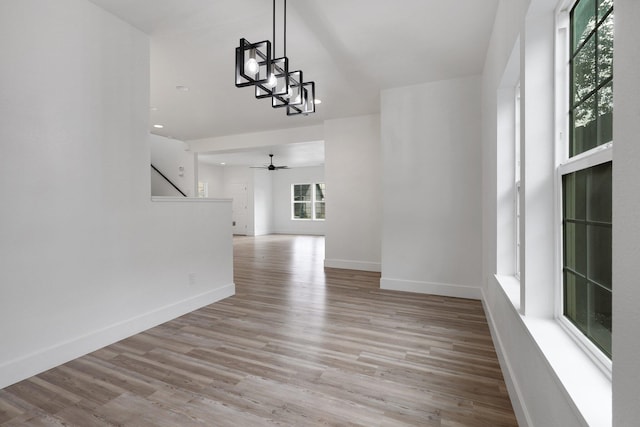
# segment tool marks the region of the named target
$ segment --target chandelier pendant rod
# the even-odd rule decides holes
[[[272,57],[276,59],[276,0],[273,0],[273,19],[272,34],[273,38],[272,47]],[[286,57],[286,38],[287,16],[287,0],[283,0],[283,5],[284,9],[283,10],[283,56]]]

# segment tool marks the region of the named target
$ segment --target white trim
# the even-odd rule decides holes
[[[299,230],[291,229],[281,229],[267,234],[278,235],[285,235],[308,236],[325,236],[325,232],[323,231],[314,232],[314,231],[305,230],[304,232],[300,232]]]
[[[99,349],[205,306],[235,295],[235,284],[231,283],[212,290],[170,304],[103,328],[36,351],[26,356],[3,363],[0,367],[0,389],[30,377]]]
[[[496,324],[491,311],[486,302],[486,296],[483,288],[482,290],[482,300],[483,308],[486,314],[489,328],[494,344],[513,409],[520,427],[534,427],[533,423],[523,395],[522,390],[517,379],[500,335],[497,329]],[[518,290],[517,299],[515,300],[507,293],[505,289],[500,286],[505,292],[505,296],[514,304],[519,304],[519,280],[517,284]],[[496,277],[498,284],[502,282]],[[516,315],[519,315],[517,308]]]
[[[595,166],[611,161],[612,161],[612,142],[601,145],[571,158],[562,163],[558,167],[558,171],[560,175],[564,175]]]
[[[560,315],[557,319],[558,322],[568,336],[573,339],[578,346],[581,347],[584,352],[602,372],[610,381],[612,378],[612,360],[607,357],[587,336],[574,325],[571,322],[566,316]]]
[[[574,411],[588,426],[608,427],[612,425],[612,388],[611,381],[600,368],[566,331],[556,319],[537,318],[520,314],[514,305],[513,301],[508,292],[509,282],[502,276],[495,276],[496,282],[508,304],[512,306],[515,319],[519,319],[522,323],[532,341],[538,349],[552,376]],[[517,387],[519,379],[514,377],[511,365],[507,363],[509,359],[500,339],[497,326],[493,321],[490,309],[485,309],[489,320],[489,324],[492,334],[498,337],[496,351],[504,353],[505,365],[503,371],[507,385],[512,384]],[[526,406],[521,393],[516,390],[516,394],[510,396],[521,400],[514,405],[514,412],[519,405],[524,413],[527,423],[532,426],[531,420],[527,414]]]
[[[380,289],[419,293],[437,295],[451,297],[481,300],[482,297],[481,288],[472,286],[439,283],[388,278],[380,278]]]
[[[361,261],[352,260],[332,259],[324,259],[324,267],[328,268],[332,268],[354,270],[358,270],[374,272],[381,272],[381,263],[377,262]]]

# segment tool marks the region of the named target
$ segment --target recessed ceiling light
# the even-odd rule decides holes
[[[226,162],[221,162],[220,165],[224,166],[225,164],[226,166]]]
[[[159,129],[165,128],[164,127],[164,125],[160,124],[154,124],[153,127]]]
[[[321,104],[322,102],[322,100],[317,98],[314,100],[314,104]]]
[[[176,88],[178,91],[187,92],[189,91],[189,88],[185,86],[181,85],[177,85],[179,86],[176,86]]]
[[[158,108],[156,107],[150,107],[150,110],[153,111],[158,111]]]

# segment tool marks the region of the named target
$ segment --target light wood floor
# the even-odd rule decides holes
[[[517,426],[480,301],[476,301],[379,290],[379,274],[323,268],[324,240],[319,237],[266,236],[234,239],[236,295],[6,388],[0,391],[0,426],[28,425],[127,426],[305,426],[328,425],[351,426]]]

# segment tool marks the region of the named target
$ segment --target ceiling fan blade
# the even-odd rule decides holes
[[[270,164],[266,165],[262,167],[254,166],[250,166],[250,168],[257,168],[266,169],[270,171],[282,169],[289,169],[289,167],[285,165],[281,166],[277,166],[273,164],[273,159],[274,155],[273,154],[269,154],[270,160]]]

